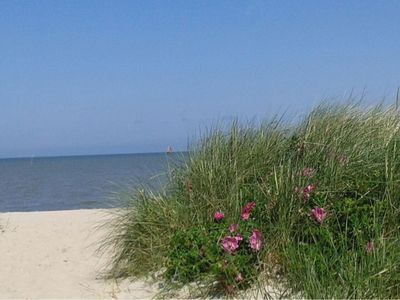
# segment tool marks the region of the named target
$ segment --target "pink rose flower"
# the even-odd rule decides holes
[[[318,207],[313,207],[315,208],[311,210],[311,213],[314,218],[318,223],[322,224],[327,215],[326,211],[322,208]]]
[[[241,215],[241,219],[244,220],[244,221],[249,219],[251,211],[256,207],[256,203],[254,202],[250,202],[246,204],[246,205],[243,209]]]
[[[258,251],[261,249],[262,245],[262,236],[259,230],[257,229],[253,229],[252,235],[250,236],[249,241],[251,249],[256,250],[254,251]]]
[[[238,224],[231,224],[229,227],[229,231],[233,233],[234,232],[238,229]]]
[[[229,254],[231,254],[236,251],[239,247],[239,240],[237,237],[227,236],[222,240],[221,244],[223,249],[223,250]]]
[[[214,217],[215,220],[218,221],[222,220],[224,217],[224,213],[223,213],[219,211],[217,212],[215,212]]]

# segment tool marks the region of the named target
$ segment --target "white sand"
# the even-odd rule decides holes
[[[101,298],[126,299],[148,299],[155,295],[157,290],[144,282],[130,283],[126,281],[118,284],[101,279],[100,272],[104,266],[107,259],[96,254],[96,250],[105,231],[94,230],[96,225],[107,220],[107,216],[104,210],[76,210],[73,211],[39,212],[17,213],[0,213],[0,298],[38,299],[51,298],[97,299]]]

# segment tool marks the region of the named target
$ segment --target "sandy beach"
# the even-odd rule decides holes
[[[102,257],[95,252],[106,231],[96,229],[97,225],[107,222],[108,215],[106,210],[72,210],[70,211],[0,213],[0,298],[37,299],[51,298],[86,299],[149,299],[155,295],[157,289],[144,282],[130,282],[126,281],[118,284],[112,281],[106,281],[101,278],[101,272],[106,264],[108,257]]]

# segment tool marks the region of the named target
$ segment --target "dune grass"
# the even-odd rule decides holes
[[[321,104],[298,124],[290,126],[275,120],[257,126],[251,125],[243,126],[234,121],[228,131],[216,128],[209,131],[189,153],[184,164],[172,170],[165,191],[158,193],[141,190],[131,196],[130,204],[119,212],[107,243],[115,249],[111,273],[115,277],[140,277],[158,273],[165,279],[167,289],[173,289],[189,282],[196,282],[204,295],[235,295],[237,290],[247,288],[257,281],[271,279],[290,288],[291,293],[309,298],[400,298],[400,115],[396,108],[381,105],[370,108],[357,104],[335,105]],[[188,260],[180,249],[197,252],[198,248],[177,248],[177,243],[184,243],[182,239],[204,236],[195,232],[199,228],[209,240],[215,230],[214,212],[221,210],[225,215],[223,226],[238,222],[243,206],[252,200],[258,205],[251,221],[263,234],[263,246],[255,260],[233,261],[235,266],[253,278],[246,278],[246,285],[214,285],[222,278],[213,266],[202,267],[193,271],[193,264],[202,261],[196,254]],[[249,250],[228,256],[220,247],[221,235],[211,241],[209,261],[216,265],[231,259],[253,254]],[[319,220],[311,212],[317,208],[327,214]],[[191,274],[185,282],[185,274]]]

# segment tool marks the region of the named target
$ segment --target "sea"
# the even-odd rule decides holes
[[[137,188],[146,187],[155,190],[162,189],[166,182],[167,177],[171,169],[184,162],[186,153],[179,152],[170,154],[160,153],[80,156],[0,159],[0,212],[50,211],[55,210],[89,209],[100,208],[112,208],[124,205],[129,194]]]

